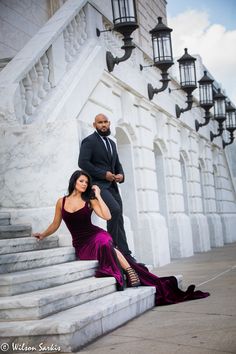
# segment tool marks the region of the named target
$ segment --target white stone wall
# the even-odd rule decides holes
[[[142,49],[152,57],[152,51],[151,36],[149,32],[151,30],[157,25],[157,18],[162,16],[163,23],[167,24],[166,11],[166,0],[137,0],[136,4],[137,8],[139,27],[134,36],[135,39],[139,44]]]
[[[50,0],[44,0],[34,1],[30,0],[0,0],[0,58],[12,58],[18,53],[35,33],[46,23],[50,16]]]
[[[226,155],[229,161],[230,166],[232,169],[232,174],[233,178],[235,187],[236,185],[236,144],[234,140],[234,143],[231,145],[227,147],[226,151]]]
[[[14,221],[32,223],[34,231],[44,228],[52,219],[56,199],[65,194],[69,177],[76,168],[81,140],[93,131],[92,124],[95,115],[101,111],[111,119],[112,137],[116,142],[126,175],[126,182],[120,186],[124,204],[125,223],[129,244],[137,258],[146,263],[157,266],[169,263],[171,258],[187,257],[196,252],[202,252],[229,242],[236,241],[236,199],[233,178],[220,137],[210,143],[209,131],[216,128],[215,122],[195,132],[195,119],[202,120],[202,112],[198,109],[187,112],[177,120],[175,116],[175,104],[185,107],[186,96],[181,90],[169,92],[165,91],[157,95],[150,102],[147,96],[147,85],[150,81],[155,86],[160,86],[160,73],[154,67],[140,72],[138,64],[151,61],[137,49],[128,61],[120,64],[111,73],[107,72],[105,57],[108,49],[115,54],[120,52],[120,37],[115,34],[109,33],[97,39],[95,29],[109,22],[93,7],[82,0],[68,0],[48,24],[50,31],[43,30],[37,34],[32,58],[27,55],[29,47],[22,51],[0,77],[0,152],[2,157],[0,166],[1,210],[10,210]],[[28,77],[38,59],[42,64],[45,83],[50,83],[50,88],[36,107],[32,102],[33,87],[29,79],[26,83],[24,95],[19,95],[20,85],[18,81]],[[70,243],[70,237],[63,226],[58,232],[64,245]],[[28,119],[21,119],[19,107],[23,107]],[[30,114],[25,111],[26,103],[34,108]],[[179,85],[173,78],[169,85],[176,89]],[[48,53],[49,62],[45,62],[44,53]],[[34,89],[39,83],[36,79]]]

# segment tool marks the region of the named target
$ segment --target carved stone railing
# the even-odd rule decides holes
[[[52,84],[49,77],[50,72],[49,67],[49,56],[47,50],[43,55],[38,61],[29,71],[25,76],[19,83],[20,90],[21,104],[22,119],[22,123],[27,124],[30,120],[30,118],[33,114],[38,108],[46,97],[52,88]]]
[[[83,0],[68,0],[14,58],[0,73],[0,88],[1,96],[5,98],[0,100],[0,115],[8,122],[16,120],[22,124],[29,124],[33,121],[43,104],[48,100],[52,90],[55,88],[65,72],[70,69],[71,64],[78,56],[82,47],[88,36],[87,31],[86,16],[84,11],[84,7],[87,1]],[[60,66],[60,72],[56,69]]]
[[[63,34],[64,38],[65,54],[65,58],[66,62],[71,62],[75,58],[76,58],[81,48],[81,47],[87,38],[86,25],[86,19],[84,11],[83,12],[83,8],[72,20],[66,28],[64,29]]]

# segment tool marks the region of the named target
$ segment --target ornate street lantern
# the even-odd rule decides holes
[[[176,115],[178,119],[182,113],[191,110],[192,106],[193,100],[192,92],[197,88],[196,79],[196,73],[195,64],[196,58],[195,58],[188,54],[187,49],[186,47],[185,49],[185,54],[177,61],[179,62],[180,80],[181,89],[185,91],[187,94],[187,106],[185,109],[181,108],[177,105],[176,106]]]
[[[211,116],[210,110],[213,106],[214,105],[213,92],[213,84],[214,80],[213,80],[207,75],[207,71],[204,71],[204,74],[202,78],[198,81],[199,85],[200,105],[200,107],[204,109],[205,111],[205,118],[204,116],[205,122],[203,123],[199,123],[196,119],[195,121],[195,125],[196,131],[198,131],[200,127],[207,125],[209,123]]]
[[[110,73],[113,71],[115,64],[119,65],[118,64],[130,58],[132,51],[135,47],[134,43],[132,41],[131,35],[134,30],[138,28],[137,15],[135,3],[135,0],[111,0],[112,6],[113,21],[114,27],[113,25],[113,30],[118,32],[123,35],[123,39],[124,45],[121,47],[125,52],[123,56],[119,58],[113,56],[111,52],[107,51],[106,56],[107,67]],[[97,30],[97,35],[99,36],[101,32],[105,32]]]
[[[138,27],[137,18],[137,14],[136,10],[135,1],[133,0],[113,0],[111,1],[112,5],[113,23],[114,25],[113,30],[117,31],[123,34],[124,35],[128,33],[129,33],[129,35]]]
[[[219,133],[215,134],[212,132],[210,132],[210,139],[212,142],[214,138],[219,136],[222,135],[224,129],[223,127],[223,123],[226,119],[226,96],[222,94],[220,89],[219,88],[216,94],[214,94],[214,118],[218,123],[218,132]]]
[[[172,29],[166,26],[162,21],[162,17],[158,17],[158,24],[149,32],[152,37],[153,59],[154,66],[161,70],[161,74],[162,78],[160,81],[162,82],[162,87],[158,89],[153,87],[149,82],[148,87],[148,95],[150,100],[152,100],[153,96],[158,93],[164,91],[167,87],[170,80],[168,76],[167,70],[173,65],[173,57],[172,50],[171,35]],[[142,70],[144,66],[140,65],[140,69]]]
[[[228,102],[226,106],[226,122],[225,120],[226,129],[230,134],[230,140],[227,142],[226,143],[223,139],[223,148],[225,148],[225,146],[232,144],[234,140],[234,132],[236,129],[236,108],[230,103],[232,102]]]

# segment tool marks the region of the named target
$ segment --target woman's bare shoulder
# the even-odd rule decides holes
[[[58,205],[61,209],[63,201],[63,199],[66,197],[61,197],[57,200],[56,205],[57,207]]]

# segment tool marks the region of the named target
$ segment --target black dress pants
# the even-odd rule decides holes
[[[111,213],[112,219],[107,221],[107,230],[112,237],[114,244],[122,253],[126,255],[130,255],[131,253],[128,246],[126,235],[124,228],[123,209],[121,197],[118,189],[116,185],[112,185],[106,189],[101,189],[101,195],[104,201],[108,207]]]

